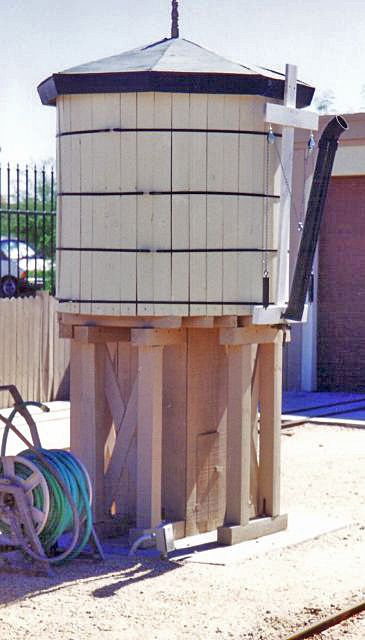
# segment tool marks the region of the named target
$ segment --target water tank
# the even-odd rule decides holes
[[[267,139],[268,125],[263,116],[266,102],[283,102],[284,76],[262,69],[251,69],[224,59],[184,39],[172,38],[53,75],[39,86],[42,102],[57,106],[58,192],[57,291],[60,312],[117,316],[190,316],[248,315],[255,304],[262,304],[263,275],[270,278],[270,301],[275,299],[280,190],[280,150],[281,128],[272,126],[276,142],[270,145]],[[302,107],[310,103],[314,89],[298,82],[297,106]]]

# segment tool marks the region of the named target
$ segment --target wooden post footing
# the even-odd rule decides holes
[[[246,525],[236,525],[219,527],[217,531],[217,539],[219,544],[226,545],[233,545],[242,542],[254,539],[281,531],[287,529],[288,520],[288,516],[285,514],[274,517],[261,517],[250,520]]]

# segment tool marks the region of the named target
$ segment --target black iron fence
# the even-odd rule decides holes
[[[56,219],[56,186],[53,168],[44,165],[39,171],[35,165],[31,170],[27,165],[23,171],[18,164],[14,170],[9,165],[5,168],[0,168],[0,296],[7,297],[32,294],[39,289],[47,290],[53,295],[55,287],[55,247]]]

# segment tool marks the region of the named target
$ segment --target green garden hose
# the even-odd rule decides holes
[[[51,549],[58,541],[63,534],[72,530],[74,526],[74,515],[71,502],[66,494],[69,493],[76,508],[79,521],[83,530],[73,546],[67,550],[67,555],[62,554],[54,559],[55,564],[67,558],[71,559],[79,555],[88,542],[92,529],[92,521],[91,498],[88,479],[85,470],[73,454],[62,450],[46,450],[42,449],[37,451],[43,457],[43,461],[31,451],[27,450],[20,455],[32,461],[40,471],[46,480],[50,494],[50,508],[46,524],[39,537],[45,551],[48,555]],[[48,461],[48,465],[44,465],[44,461]],[[65,485],[69,490],[65,493]],[[63,482],[59,483],[61,478]]]
[[[91,490],[88,475],[82,464],[69,452],[61,450],[50,450],[38,449],[24,451],[17,456],[14,468],[16,477],[25,480],[31,473],[26,465],[29,461],[36,467],[46,482],[49,491],[50,503],[46,521],[39,534],[39,538],[50,563],[59,564],[65,560],[77,557],[88,543],[92,530]],[[73,533],[71,542],[66,550],[59,555],[50,557],[52,549],[63,535],[69,532]],[[33,506],[41,510],[43,506],[43,495],[41,487],[37,486],[32,491]],[[25,550],[33,559],[42,560],[34,551],[27,547]],[[6,531],[8,526],[0,521],[0,530]],[[0,460],[0,477],[3,470]]]
[[[36,406],[44,410],[48,410],[47,406],[37,402],[25,402],[15,406],[8,419],[2,419],[5,425],[2,441],[0,463],[0,477],[6,474],[6,467],[15,481],[19,480],[30,494],[31,512],[38,521],[34,523],[38,536],[50,563],[57,564],[68,558],[73,558],[80,554],[88,542],[93,529],[91,504],[92,500],[92,491],[89,476],[84,466],[72,453],[61,450],[47,450],[33,447],[12,424],[14,417],[21,409],[30,405]],[[15,457],[6,458],[5,454],[8,434],[11,428],[30,448]],[[50,557],[54,547],[65,533],[71,533],[71,541],[66,549],[58,555]],[[44,560],[27,545],[23,550],[36,560]],[[27,478],[38,476],[39,481],[28,490]],[[0,531],[6,532],[9,526],[0,520]],[[41,523],[38,519],[41,514]]]

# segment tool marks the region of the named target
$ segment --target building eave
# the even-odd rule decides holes
[[[103,93],[144,92],[167,92],[213,94],[252,95],[256,95],[274,99],[283,100],[284,94],[284,79],[268,77],[259,74],[195,73],[151,71],[140,72],[86,73],[74,74],[61,72],[50,76],[38,86],[38,92],[43,104],[48,105],[55,105],[57,97],[61,95]],[[298,82],[297,93],[297,107],[302,108],[310,105],[314,92],[314,87]]]

